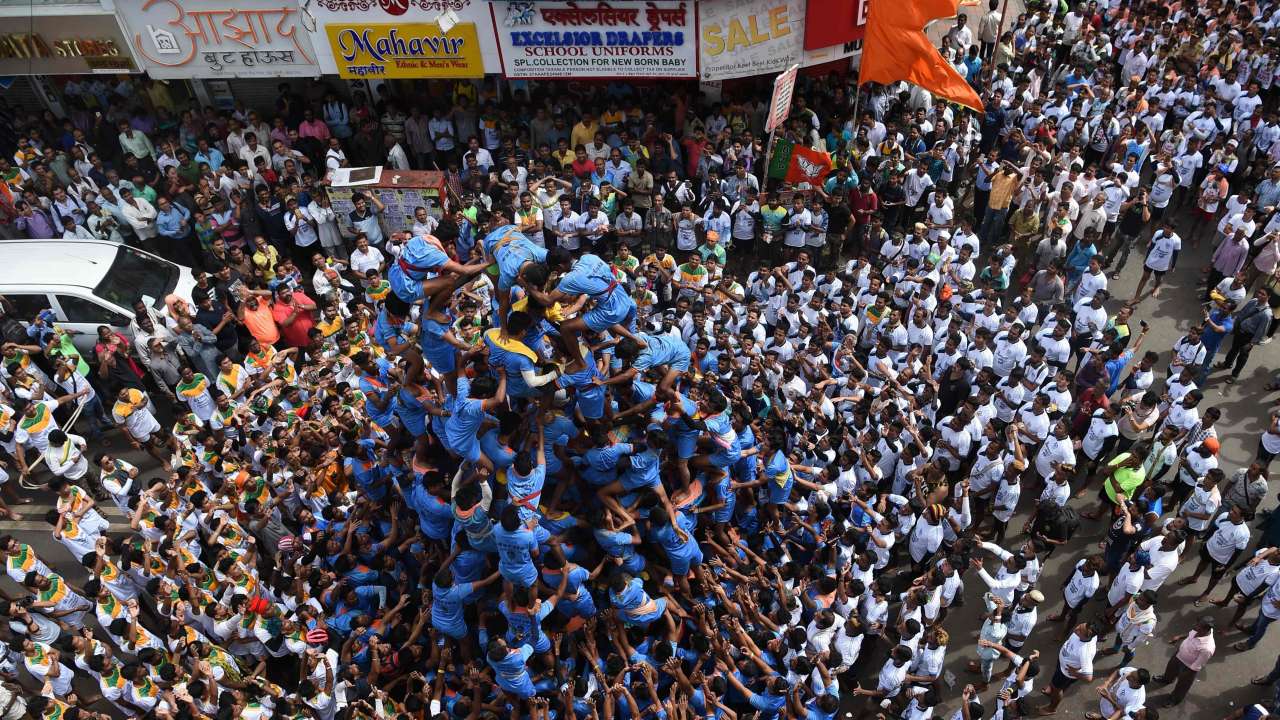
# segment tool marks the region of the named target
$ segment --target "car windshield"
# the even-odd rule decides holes
[[[157,308],[161,305],[165,297],[176,287],[179,275],[177,266],[159,260],[125,245],[121,245],[112,266],[94,291],[96,296],[124,308],[130,308],[136,299],[145,295],[154,298]]]

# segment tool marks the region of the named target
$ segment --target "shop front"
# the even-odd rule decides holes
[[[106,87],[113,83],[112,76],[139,71],[123,30],[113,14],[94,5],[70,5],[12,6],[0,7],[0,76],[7,81],[0,85],[0,96],[12,107],[29,113],[48,109],[59,115],[67,112],[64,89],[71,83],[73,93],[79,94],[81,88],[96,84]]]

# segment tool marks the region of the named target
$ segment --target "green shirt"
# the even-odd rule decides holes
[[[75,347],[71,339],[70,335],[64,332],[59,334],[58,340],[56,344],[51,343],[50,355],[58,355],[75,358],[77,361],[76,371],[82,376],[87,376],[90,371],[90,367],[83,358]]]
[[[1104,480],[1104,490],[1111,502],[1116,503],[1116,498],[1114,485],[1118,485],[1126,497],[1132,498],[1135,490],[1142,485],[1146,477],[1146,473],[1142,464],[1135,468],[1118,468],[1117,466],[1125,461],[1130,457],[1131,453],[1123,453],[1108,463],[1108,467],[1117,467],[1110,479]]]
[[[710,257],[714,257],[718,264],[725,265],[727,255],[723,246],[718,244],[714,246],[703,244],[697,249],[704,263]]]

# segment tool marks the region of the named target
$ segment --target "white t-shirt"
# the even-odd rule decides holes
[[[1218,516],[1214,522],[1217,528],[1206,543],[1207,552],[1214,561],[1220,564],[1226,564],[1236,552],[1244,550],[1247,546],[1250,538],[1250,531],[1245,523],[1236,524],[1231,522],[1228,514],[1224,513]]]
[[[1175,233],[1166,235],[1162,229],[1156,233],[1152,240],[1144,265],[1153,271],[1166,272],[1170,269],[1174,253],[1180,250],[1182,246],[1180,237]]]

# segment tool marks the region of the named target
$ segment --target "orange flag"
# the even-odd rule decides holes
[[[954,17],[958,11],[958,0],[872,0],[869,6],[859,80],[859,84],[871,81],[887,84],[904,80],[929,90],[937,96],[969,107],[981,112],[983,107],[978,95],[959,73],[943,58],[922,30],[932,20]]]

